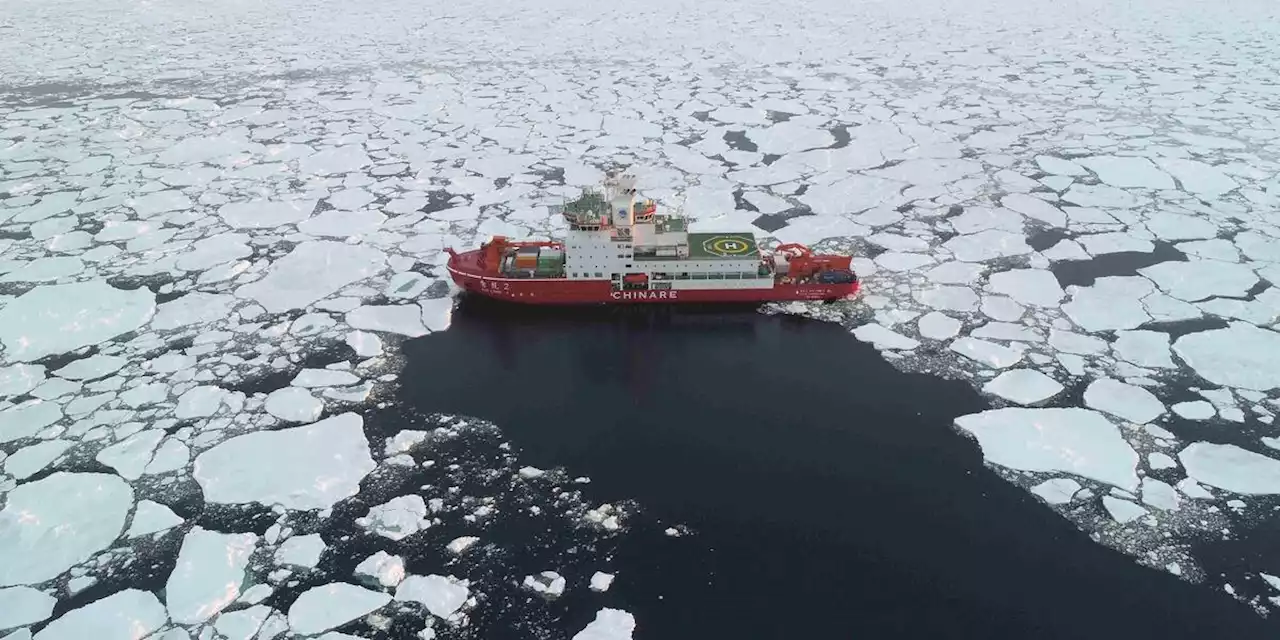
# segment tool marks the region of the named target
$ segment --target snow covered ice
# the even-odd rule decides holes
[[[1280,379],[1276,282],[1280,282],[1280,138],[1267,64],[1280,54],[1256,17],[1207,2],[1170,12],[1146,0],[1124,9],[1106,3],[1075,13],[999,0],[975,8],[948,3],[826,3],[818,10],[712,1],[692,16],[677,2],[646,7],[665,45],[653,48],[650,31],[618,32],[616,47],[636,56],[625,68],[600,55],[590,25],[615,20],[625,9],[593,5],[586,20],[546,3],[453,7],[445,21],[414,3],[267,3],[245,16],[219,6],[195,23],[176,6],[149,4],[146,17],[71,0],[57,12],[33,1],[8,7],[0,44],[0,456],[0,587],[52,589],[76,571],[77,586],[113,572],[112,548],[171,536],[186,565],[245,548],[248,529],[197,533],[193,512],[171,495],[190,482],[207,508],[270,510],[285,522],[304,510],[325,525],[345,499],[361,498],[355,534],[396,544],[434,529],[431,492],[361,495],[399,455],[424,465],[423,447],[372,447],[360,416],[395,369],[401,341],[450,328],[454,288],[442,275],[444,246],[473,246],[491,234],[551,237],[561,228],[545,207],[619,161],[636,167],[663,207],[680,201],[700,224],[759,224],[762,213],[776,213],[770,240],[878,249],[858,257],[865,298],[822,311],[902,368],[968,379],[1000,408],[956,419],[993,466],[1028,474],[1015,479],[1052,506],[1090,511],[1079,526],[1153,527],[1174,540],[1221,534],[1216,524],[1162,528],[1169,487],[1224,510],[1228,499],[1276,494],[1273,420]],[[212,608],[251,584],[237,558],[207,583],[178,571],[172,601],[130,591],[66,612],[36,634],[37,639],[139,637],[179,620],[211,620],[222,636],[246,625],[320,634],[369,612],[328,607],[322,592],[286,609],[220,618]],[[312,570],[321,533],[303,528],[253,551],[284,570]],[[607,609],[586,630],[558,630],[588,640],[630,637],[632,616]],[[1179,419],[1239,430],[1239,441],[1188,441]],[[459,562],[486,552],[491,539],[478,531],[449,531],[433,548],[474,536],[486,542],[449,556]],[[356,355],[337,369],[310,359],[335,344]],[[786,24],[740,19],[756,9],[789,13]],[[320,25],[302,42],[292,32],[300,21]],[[1220,27],[1188,40],[1187,23]],[[250,382],[283,377],[286,383],[258,391]],[[1106,496],[1101,484],[1123,487],[1133,498]],[[725,135],[749,141],[756,151],[731,148]],[[1142,29],[1128,28],[1128,11],[1142,14]],[[378,589],[395,573],[378,564]],[[1150,437],[1163,424],[1179,436]],[[428,72],[401,63],[432,60]]]

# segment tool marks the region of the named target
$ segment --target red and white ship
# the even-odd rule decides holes
[[[713,302],[826,301],[857,295],[859,282],[848,255],[817,255],[801,244],[783,244],[771,252],[760,250],[753,232],[689,233],[684,217],[659,214],[653,200],[638,201],[633,174],[607,176],[601,189],[586,189],[578,199],[556,207],[569,224],[565,241],[513,241],[498,235],[474,250],[458,252],[449,247],[447,268],[455,283],[463,290],[496,299],[529,304],[709,303]]]

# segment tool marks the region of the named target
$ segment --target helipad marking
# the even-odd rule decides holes
[[[720,256],[745,255],[750,251],[752,244],[740,238],[729,236],[718,236],[703,241],[703,248],[707,253]]]

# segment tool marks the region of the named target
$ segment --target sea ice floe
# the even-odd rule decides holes
[[[1039,371],[1032,369],[1015,369],[1003,372],[983,386],[983,391],[1022,405],[1032,405],[1048,400],[1063,391],[1064,387],[1052,378]]]
[[[1012,366],[1022,360],[1024,351],[1018,349],[999,345],[991,342],[970,337],[961,337],[951,344],[950,349],[977,362],[993,368],[1000,369]]]
[[[1149,278],[1162,290],[1174,298],[1188,302],[1195,302],[1215,296],[1242,297],[1258,282],[1258,277],[1250,265],[1216,260],[1191,260],[1187,261],[1165,262],[1139,269],[1139,273]]]
[[[986,459],[995,464],[1017,470],[1043,472],[1067,472],[1132,491],[1137,489],[1139,483],[1136,473],[1138,455],[1124,439],[1117,428],[1100,413],[1081,408],[1002,408],[961,416],[955,420],[956,425],[976,438]]]
[[[66,284],[39,286],[7,302],[0,310],[0,343],[4,344],[6,360],[20,362],[31,362],[47,356],[65,353],[90,345],[96,345],[142,327],[153,315],[156,307],[154,294],[145,287],[132,290],[116,289],[100,279]]]
[[[1216,416],[1216,411],[1213,405],[1207,401],[1199,400],[1194,401],[1176,403],[1171,408],[1177,415],[1183,418],[1191,420],[1206,420]]]
[[[138,503],[126,536],[131,537],[137,537],[170,529],[183,523],[183,519],[166,506],[149,500],[142,500]]]
[[[317,566],[327,546],[319,533],[313,534],[294,536],[284,541],[276,550],[274,557],[276,564],[288,568],[295,568],[310,569]]]
[[[324,410],[324,401],[317,398],[305,389],[300,387],[290,386],[271,392],[265,400],[264,408],[270,414],[282,420],[293,422],[308,423],[316,421]]]
[[[0,410],[0,443],[5,443],[33,436],[45,428],[61,419],[64,415],[60,403],[36,399]]]
[[[917,324],[920,335],[925,338],[940,341],[947,340],[957,335],[962,325],[958,320],[939,312],[933,311],[919,318]]]
[[[1180,499],[1175,489],[1166,483],[1151,477],[1143,477],[1141,490],[1142,501],[1146,504],[1165,511],[1175,511],[1179,509]]]
[[[57,599],[43,592],[33,588],[24,586],[15,586],[6,588],[0,588],[0,630],[8,629],[40,622],[48,619],[57,603]]]
[[[392,305],[362,306],[347,313],[345,319],[347,324],[355,329],[384,332],[402,335],[409,337],[418,337],[429,333],[422,322],[422,308],[412,303],[402,305]]]
[[[872,343],[878,348],[894,350],[910,350],[919,346],[919,342],[913,339],[897,333],[878,323],[872,323],[857,327],[852,332],[859,341]]]
[[[18,480],[23,480],[41,471],[66,451],[72,447],[74,443],[67,440],[48,440],[20,449],[5,459],[3,467],[4,471]]]
[[[404,562],[400,556],[391,555],[383,551],[379,551],[357,565],[354,572],[358,579],[373,586],[393,588],[400,584],[406,577]]]
[[[1065,294],[1052,272],[1040,269],[1017,269],[992,274],[987,285],[994,292],[1006,295],[1024,305],[1057,308]]]
[[[359,382],[360,378],[346,371],[325,369],[306,368],[300,371],[291,382],[292,387],[312,388],[342,386],[347,386]]]
[[[431,575],[423,576],[409,575],[401,582],[395,592],[395,600],[421,603],[432,615],[446,620],[456,614],[466,602],[469,596],[468,582],[451,576]]]
[[[475,536],[461,536],[451,541],[446,547],[449,552],[455,555],[460,555],[480,540]]]
[[[166,434],[162,429],[146,429],[104,449],[94,458],[99,462],[114,469],[123,477],[129,480],[135,480],[143,475],[145,469],[152,460],[153,453]]]
[[[397,496],[384,504],[372,507],[365,516],[356,519],[356,524],[369,530],[378,535],[394,540],[400,540],[431,526],[426,503],[420,495]]]
[[[197,456],[193,475],[209,502],[231,504],[257,503],[282,506],[291,509],[328,509],[341,500],[356,494],[364,477],[375,468],[363,430],[363,419],[356,413],[344,413],[307,426],[240,435],[221,443]]]
[[[274,612],[268,606],[256,605],[248,608],[220,614],[215,621],[213,627],[219,637],[228,640],[252,640],[261,628],[266,619]]]
[[[597,571],[591,576],[589,584],[591,590],[598,592],[603,592],[608,590],[614,581],[615,575]]]
[[[587,625],[584,629],[573,636],[571,640],[631,640],[635,627],[635,620],[631,614],[621,610],[605,608],[598,611],[593,621]]]
[[[1141,424],[1152,421],[1165,413],[1165,406],[1158,398],[1144,388],[1131,385],[1109,378],[1093,381],[1084,392],[1083,399],[1086,406],[1111,414],[1129,421]]]
[[[1215,384],[1259,391],[1267,391],[1280,386],[1280,367],[1275,366],[1274,354],[1280,353],[1280,333],[1266,329],[1262,329],[1245,322],[1233,322],[1226,328],[1191,333],[1178,338],[1173,345],[1173,351],[1201,377]]]
[[[241,594],[241,588],[245,580],[245,570],[258,541],[257,535],[250,533],[229,534],[206,530],[196,525],[185,537],[179,551],[176,564],[165,585],[165,593],[169,616],[176,622],[182,624],[194,624],[206,621],[234,602]]]
[[[313,587],[301,593],[288,610],[288,623],[293,633],[305,636],[316,635],[345,624],[383,607],[393,599],[389,595],[352,584],[339,582]]]
[[[1189,445],[1178,453],[1178,457],[1191,479],[1215,487],[1236,493],[1250,495],[1271,495],[1280,494],[1280,461],[1242,448],[1235,445],[1199,442]]]
[[[134,640],[147,637],[165,625],[169,619],[164,606],[152,593],[135,589],[126,589],[67,612],[44,627],[34,638],[40,640]]]
[[[304,242],[295,247],[290,253],[273,263],[264,278],[240,287],[235,294],[240,297],[253,299],[270,313],[277,313],[293,309],[301,309],[337,291],[346,285],[363,280],[381,271],[385,265],[385,253],[371,247],[325,240]]]
[[[566,586],[566,579],[558,573],[553,571],[544,571],[537,575],[526,575],[522,584],[524,587],[550,599],[558,598],[563,593]]]
[[[1170,353],[1170,339],[1168,334],[1156,331],[1136,330],[1134,331],[1116,331],[1116,340],[1112,343],[1111,347],[1117,357],[1138,366],[1160,368],[1175,368]]]
[[[1147,514],[1147,510],[1141,506],[1129,501],[1109,496],[1103,496],[1102,500],[1104,507],[1116,522],[1126,523]]]
[[[8,492],[4,509],[0,513],[0,586],[37,584],[54,578],[109,546],[121,533],[134,498],[132,489],[120,478],[112,474],[55,472],[47,477],[20,485]]]
[[[1061,307],[1071,320],[1087,331],[1092,333],[1109,330],[1135,329],[1152,319],[1142,301],[1144,297],[1154,292],[1155,288],[1148,279],[1136,277],[1120,277],[1110,276],[1097,279],[1092,286],[1086,287],[1069,286],[1066,291],[1072,298]]]
[[[1069,503],[1082,488],[1080,484],[1074,480],[1067,478],[1051,478],[1031,488],[1031,492],[1045,500],[1048,504],[1057,505]]]

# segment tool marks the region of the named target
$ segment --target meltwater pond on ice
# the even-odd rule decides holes
[[[529,464],[588,476],[597,495],[634,497],[640,508],[607,571],[615,575],[606,604],[635,614],[635,639],[771,638],[1020,638],[1139,637],[1150,638],[1265,637],[1277,627],[1226,596],[1135,564],[1132,559],[1097,544],[1030,494],[984,468],[978,446],[952,428],[953,418],[989,409],[967,383],[898,371],[839,326],[786,316],[765,316],[750,310],[533,310],[463,299],[449,331],[408,342],[399,401],[419,409],[477,416],[497,423]]]

